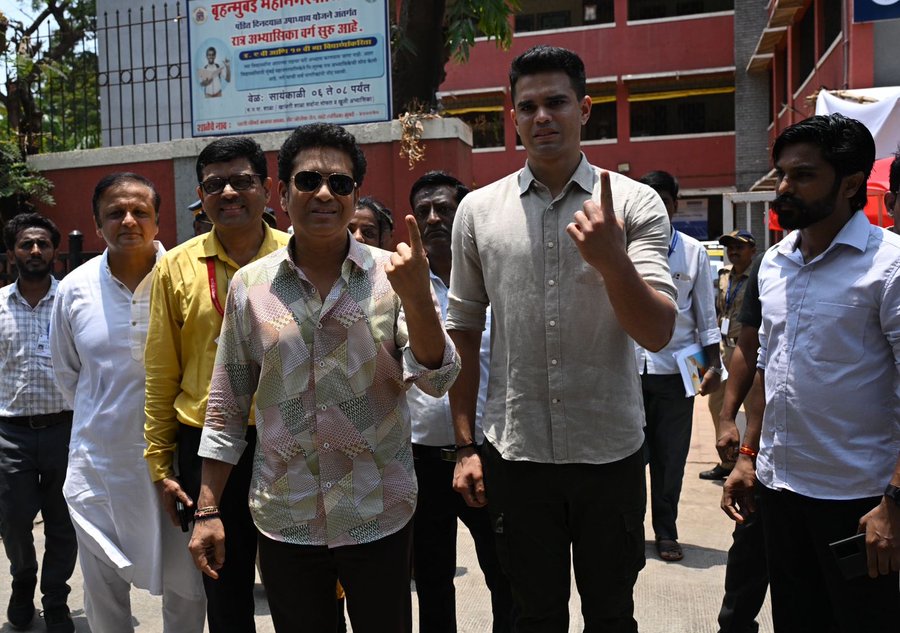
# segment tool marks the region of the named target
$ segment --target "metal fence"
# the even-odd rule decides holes
[[[23,58],[10,52],[4,57],[7,105],[3,118],[10,136],[18,136],[21,144],[30,154],[171,140],[190,136],[189,55],[187,51],[186,6],[180,2],[104,12],[96,16],[82,38],[64,59],[42,65],[36,81],[29,86],[15,80],[24,73]],[[55,44],[57,35],[52,27],[45,25],[27,37],[25,44],[44,52]],[[22,44],[12,37],[8,50],[15,52]]]

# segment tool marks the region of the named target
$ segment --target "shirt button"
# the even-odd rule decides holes
[[[325,367],[325,363],[324,361],[320,361],[319,364],[320,367]]]
[[[324,411],[328,408],[327,407],[326,405],[320,405],[320,410]]]
[[[332,486],[331,482],[327,482],[324,484],[324,488],[326,489],[330,489]]]
[[[324,442],[326,443],[323,443],[323,448],[328,449],[330,448],[330,444],[328,442]]]
[[[552,249],[553,247],[554,249],[554,242],[550,241],[547,243],[547,247]]]
[[[136,321],[132,321],[131,324],[132,326],[136,326],[137,325]]]
[[[551,279],[548,283],[549,286],[555,286],[555,281]]]
[[[549,323],[550,326],[553,327],[556,325],[556,321],[554,320],[550,320]]]
[[[551,362],[552,365],[556,366],[558,364],[558,360],[556,359],[552,359]]]
[[[323,327],[322,323],[320,322],[316,324],[317,329],[322,329]]]
[[[561,401],[557,398],[553,398],[552,401],[553,404],[557,404]]]

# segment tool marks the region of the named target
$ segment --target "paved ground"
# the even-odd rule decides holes
[[[698,473],[710,467],[715,460],[713,431],[705,400],[699,397],[696,402],[692,444],[687,465],[680,508],[679,529],[686,558],[679,563],[665,563],[659,560],[653,546],[649,515],[646,522],[648,540],[646,544],[647,566],[641,574],[635,592],[637,620],[642,633],[713,633],[717,631],[716,618],[722,597],[726,554],[731,541],[731,523],[718,508],[722,485],[698,480]],[[461,525],[457,577],[458,633],[482,633],[490,631],[490,602],[475,557],[474,548],[466,530]],[[160,600],[135,590],[132,595],[136,631],[144,633],[161,632]],[[90,633],[82,608],[81,573],[76,569],[70,601],[78,633]],[[5,607],[8,601],[10,588],[7,568],[4,564],[0,574],[0,619],[0,633],[13,631],[5,620]],[[273,633],[262,586],[257,584],[257,633]],[[579,600],[573,584],[570,631],[582,631]],[[772,633],[768,600],[760,619],[761,633]],[[40,524],[35,529],[36,543],[43,548],[43,533]],[[43,620],[36,619],[31,631],[44,632]]]

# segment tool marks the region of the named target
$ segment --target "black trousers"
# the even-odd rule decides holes
[[[643,373],[642,378],[642,390],[646,419],[644,453],[645,463],[649,463],[651,488],[650,492],[652,523],[656,539],[678,540],[676,522],[685,466],[690,446],[694,397],[686,398],[683,383],[680,374],[658,375]]]
[[[336,625],[335,593],[336,581],[340,581],[345,590],[348,613],[354,633],[412,633],[410,582],[410,555],[412,531],[410,523],[397,532],[370,543],[337,547],[295,545],[273,540],[259,533],[260,566],[276,633],[334,633]]]
[[[76,538],[62,490],[67,468],[71,422],[63,422],[47,428],[33,429],[0,421],[0,533],[10,565],[13,588],[26,593],[33,593],[37,580],[38,565],[33,539],[33,522],[39,510],[44,520],[45,549],[41,569],[41,583],[42,603],[45,610],[65,606],[70,589],[68,582],[74,570],[77,553]]]
[[[210,633],[251,633],[255,632],[254,609],[255,564],[257,549],[257,531],[249,511],[248,498],[256,440],[256,427],[248,426],[246,439],[247,445],[238,463],[232,470],[219,503],[226,537],[226,561],[216,580],[204,575],[203,579],[207,602],[207,620]],[[186,492],[196,502],[199,493],[203,459],[197,455],[203,429],[183,425],[179,427],[178,450],[179,479]]]
[[[762,522],[759,511],[746,515],[745,523],[736,525],[733,534],[733,542],[728,552],[725,576],[725,592],[718,618],[719,633],[757,633],[759,627],[756,618],[763,605],[769,581],[765,552]]]
[[[507,461],[486,441],[482,450],[486,492],[501,564],[510,581],[517,611],[516,630],[521,633],[565,633],[569,628],[570,568],[574,564],[575,579],[581,599],[586,633],[637,633],[637,624],[634,619],[633,587],[645,563],[643,521],[646,504],[644,467],[641,451],[619,461],[607,464],[553,464]]]
[[[440,458],[440,448],[413,444],[415,470],[418,483],[418,500],[414,518],[413,559],[419,610],[419,633],[454,633],[457,629],[454,579],[456,568],[457,534],[457,519],[461,520],[469,530],[473,539],[479,564],[491,595],[493,622],[492,633],[509,633],[512,629],[512,596],[509,583],[500,567],[488,509],[470,507],[452,487],[452,482],[455,463]]]
[[[814,499],[786,491],[774,491],[760,485],[759,502],[764,531],[766,554],[769,568],[773,623],[776,633],[868,633],[896,631],[900,622],[900,595],[897,572],[872,579],[866,576],[848,580],[844,579],[828,544],[852,536],[857,532],[859,519],[881,502],[879,497],[842,501]]]

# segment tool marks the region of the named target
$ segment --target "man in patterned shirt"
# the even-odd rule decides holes
[[[276,631],[334,630],[335,581],[344,585],[353,631],[412,631],[409,586],[411,525],[417,489],[412,460],[409,414],[404,394],[411,384],[436,397],[446,392],[460,368],[455,349],[443,330],[430,288],[428,262],[413,215],[405,218],[411,241],[390,254],[357,242],[348,231],[367,163],[353,136],[337,125],[314,124],[298,127],[281,148],[278,158],[279,194],[295,232],[288,246],[237,272],[227,302],[199,454],[205,459],[191,550],[198,568],[214,578],[227,555],[227,543],[216,503],[232,468],[245,448],[244,433],[254,396],[258,437],[249,505],[259,532],[260,566]]]
[[[67,465],[68,442],[72,424],[72,412],[54,383],[49,342],[50,319],[58,283],[51,274],[61,234],[53,222],[39,214],[25,214],[14,217],[4,228],[8,264],[18,270],[18,281],[0,290],[0,533],[11,568],[12,590],[6,616],[15,630],[28,628],[34,616],[33,598],[37,580],[38,565],[32,535],[33,520],[40,510],[44,521],[45,549],[41,578],[45,622],[49,633],[64,633],[75,631],[66,602],[70,589],[67,583],[74,569],[77,549],[75,536],[62,491]]]

